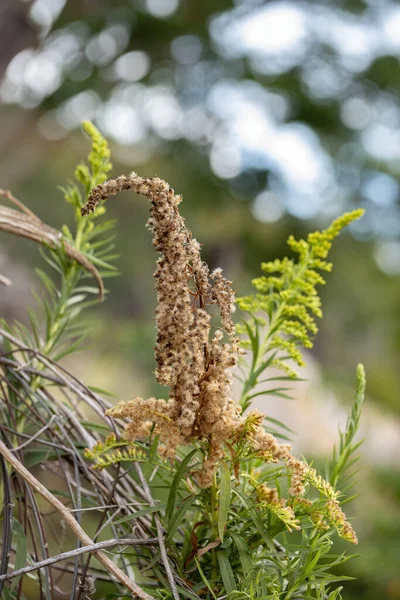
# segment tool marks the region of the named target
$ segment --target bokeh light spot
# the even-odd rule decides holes
[[[371,109],[367,101],[361,97],[351,97],[344,101],[341,108],[341,118],[343,123],[348,127],[356,130],[365,128],[371,121],[372,115]]]
[[[215,144],[211,150],[210,159],[211,168],[215,175],[223,179],[229,179],[237,176],[241,170],[241,153],[239,148],[234,145],[225,145]]]
[[[150,59],[146,53],[141,51],[132,51],[120,56],[116,61],[113,68],[117,78],[132,82],[140,80],[148,74],[151,64]]]
[[[179,0],[146,0],[146,7],[148,12],[152,15],[159,18],[167,18],[171,16],[177,9],[179,5]]]
[[[383,272],[388,275],[396,275],[400,273],[400,242],[394,241],[384,242],[378,245],[375,251],[374,255],[376,263]]]
[[[200,58],[202,51],[202,44],[198,37],[191,35],[185,35],[179,37],[172,41],[171,46],[171,52],[174,59],[180,64],[187,65],[196,63]]]
[[[122,145],[128,145],[138,143],[144,139],[146,132],[145,126],[136,109],[126,104],[114,102],[107,103],[98,120],[101,130]]]
[[[393,205],[396,201],[399,195],[399,186],[396,180],[391,176],[384,173],[376,172],[369,177],[362,186],[362,192],[364,197],[368,200],[378,205],[385,206]]]
[[[264,223],[274,223],[281,219],[285,212],[285,208],[279,197],[270,191],[264,191],[258,194],[254,200],[251,208],[253,216],[258,220]]]

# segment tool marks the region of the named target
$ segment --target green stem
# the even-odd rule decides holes
[[[61,292],[59,300],[55,306],[51,321],[52,321],[49,333],[46,341],[44,345],[40,350],[44,355],[48,356],[54,348],[61,325],[62,326],[64,317],[68,307],[68,302],[77,283],[77,278],[79,274],[79,266],[74,262],[67,267],[63,275],[61,285]],[[76,236],[75,234],[74,246],[79,252],[84,241],[85,228],[86,222],[81,218],[77,223]],[[40,376],[36,376],[32,381],[32,390],[35,392],[40,386],[41,380]]]
[[[215,472],[213,478],[213,483],[210,489],[210,520],[212,536],[214,540],[218,538],[218,511],[217,490],[218,492],[217,483],[217,478]],[[216,550],[214,547],[211,551],[212,557],[212,582],[216,582],[218,578],[218,562],[217,557]]]

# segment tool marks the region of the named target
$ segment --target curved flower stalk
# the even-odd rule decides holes
[[[200,245],[193,237],[178,209],[181,199],[165,181],[158,178],[143,178],[134,173],[103,183],[92,190],[86,204],[82,209],[82,216],[95,210],[99,202],[123,190],[132,190],[147,197],[151,202],[150,217],[147,224],[154,234],[153,245],[161,256],[158,260],[155,276],[158,303],[156,313],[157,330],[156,355],[156,377],[159,383],[170,388],[170,401],[137,398],[131,402],[123,403],[108,411],[111,416],[131,419],[126,432],[129,439],[136,439],[147,435],[152,427],[162,443],[159,451],[165,457],[174,458],[177,447],[203,438],[208,441],[207,457],[197,475],[197,481],[203,486],[211,485],[216,465],[224,454],[223,445],[240,425],[240,409],[231,396],[231,379],[230,370],[237,362],[239,347],[231,314],[236,307],[231,282],[224,278],[219,268],[210,273],[207,264],[201,260]],[[208,308],[215,304],[220,310],[220,325],[213,334]]]

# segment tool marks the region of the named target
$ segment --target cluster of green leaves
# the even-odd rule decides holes
[[[255,456],[243,455],[238,464],[237,457],[241,450],[241,443],[231,446],[216,475],[214,485],[206,490],[198,488],[192,475],[201,464],[206,451],[200,442],[188,454],[183,454],[173,463],[160,460],[155,450],[157,439],[151,445],[135,443],[148,457],[142,466],[157,506],[147,508],[161,520],[165,530],[168,555],[178,580],[186,584],[178,585],[178,591],[182,597],[196,600],[200,597],[211,600],[223,597],[244,600],[256,598],[337,600],[340,596],[341,586],[335,585],[350,578],[336,574],[338,568],[352,557],[346,553],[335,555],[332,550],[335,528],[326,511],[326,500],[323,489],[316,495],[312,485],[307,486],[305,495],[282,504],[262,500],[262,487],[266,486],[277,489],[280,499],[285,496],[288,483],[288,473],[283,467],[266,463]],[[336,482],[343,477],[351,462],[351,455],[357,446],[354,442],[365,385],[364,369],[359,365],[357,372],[357,389],[356,398],[338,449],[333,454],[331,480]],[[170,600],[173,596],[163,571],[148,552],[149,567],[146,571],[146,580],[139,583],[151,593],[154,588],[145,584],[156,581],[160,597]],[[129,531],[135,521],[133,516],[120,520]],[[152,521],[153,535],[157,535],[156,524]],[[148,514],[144,508],[136,514]]]
[[[82,264],[69,257],[65,251],[63,242],[67,242],[77,252],[97,268],[102,279],[116,275],[117,271],[112,262],[115,258],[112,230],[116,222],[109,220],[100,224],[94,222],[107,210],[103,206],[94,214],[85,219],[81,217],[80,211],[90,190],[107,179],[107,175],[112,168],[108,143],[92,123],[86,121],[82,127],[91,140],[92,145],[87,164],[82,163],[77,166],[74,174],[76,182],[70,182],[65,188],[61,188],[65,199],[74,208],[75,224],[74,234],[65,224],[61,229],[61,243],[57,247],[41,249],[42,257],[50,268],[50,274],[40,269],[35,270],[46,290],[46,297],[36,296],[40,310],[29,310],[31,329],[16,321],[11,327],[3,323],[10,331],[14,331],[27,345],[56,360],[80,348],[90,328],[77,319],[82,310],[96,302],[99,291],[96,286],[86,284],[85,279],[92,277]],[[43,331],[42,323],[46,323]],[[103,236],[108,231],[108,236]]]
[[[261,268],[266,274],[251,281],[257,292],[249,296],[238,298],[237,302],[240,309],[249,315],[249,319],[238,325],[238,332],[246,335],[242,346],[252,349],[252,363],[248,374],[244,375],[241,401],[242,409],[246,409],[254,397],[265,394],[271,394],[286,397],[287,388],[277,388],[250,393],[257,384],[278,381],[299,380],[297,374],[287,361],[299,366],[305,366],[300,349],[313,347],[312,337],[319,331],[314,317],[322,318],[321,301],[316,287],[326,283],[320,271],[330,272],[333,264],[326,260],[334,240],[345,227],[363,215],[363,209],[358,209],[343,215],[334,221],[327,229],[310,233],[306,240],[297,240],[291,235],[288,240],[289,248],[299,256],[297,260],[286,257],[262,264]],[[282,376],[258,380],[270,365],[284,372]]]

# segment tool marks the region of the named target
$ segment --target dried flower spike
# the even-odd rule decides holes
[[[223,277],[221,268],[210,273],[207,264],[201,260],[200,245],[193,237],[178,209],[181,199],[165,181],[158,178],[142,178],[135,173],[102,183],[92,190],[86,204],[81,210],[83,216],[95,210],[99,202],[121,191],[131,189],[151,200],[150,217],[147,224],[153,233],[153,245],[160,256],[154,276],[157,290],[157,339],[155,351],[157,381],[170,388],[169,401],[136,399],[109,410],[107,414],[131,418],[127,433],[130,439],[137,439],[151,422],[162,443],[161,450],[165,457],[173,457],[177,446],[190,443],[192,439],[204,438],[209,441],[210,452],[199,477],[204,485],[211,483],[214,469],[220,457],[223,443],[230,438],[240,422],[240,410],[231,397],[231,378],[230,371],[237,361],[239,349],[231,314],[235,307],[235,298],[230,282]],[[207,308],[212,305],[218,305],[222,327],[211,334],[211,316]]]

